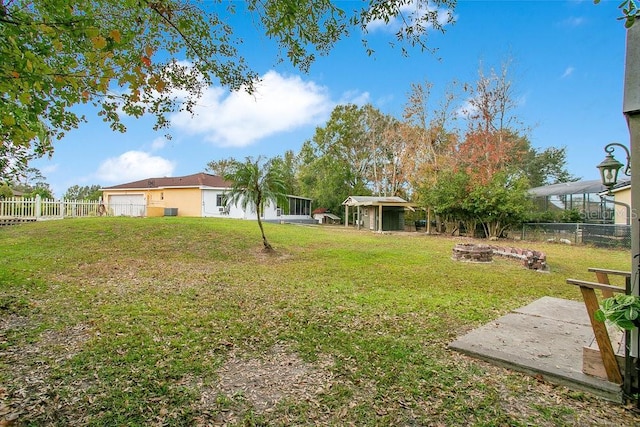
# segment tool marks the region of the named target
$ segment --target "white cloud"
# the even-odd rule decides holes
[[[369,92],[347,91],[342,96],[339,104],[353,104],[361,107],[371,102],[370,100],[370,96]]]
[[[575,70],[574,67],[567,67],[561,77],[561,78],[565,78],[568,77],[573,74],[574,70]]]
[[[167,142],[166,138],[162,137],[157,137],[159,138],[154,139],[151,144],[151,149],[152,151],[156,151],[160,150],[166,146]]]
[[[57,172],[59,168],[59,164],[54,164],[52,165],[48,165],[41,168],[40,167],[40,172],[44,175],[46,176],[48,174]]]
[[[280,132],[291,131],[300,127],[320,124],[327,118],[335,103],[331,101],[327,89],[312,82],[306,82],[297,76],[283,76],[271,70],[262,77],[261,81],[257,84],[255,93],[250,95],[243,91],[230,92],[220,87],[213,87],[206,90],[194,110],[194,116],[187,112],[177,113],[171,116],[172,127],[190,134],[203,135],[204,139],[219,146],[236,147],[247,146],[261,139]]]
[[[568,17],[560,23],[561,26],[566,27],[574,28],[580,26],[586,22],[585,18],[581,17]]]
[[[96,174],[97,178],[104,182],[113,183],[123,183],[151,177],[171,176],[175,167],[174,163],[159,156],[153,156],[148,153],[140,151],[128,151],[117,157],[107,159],[100,165]]]

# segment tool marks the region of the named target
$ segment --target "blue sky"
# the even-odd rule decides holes
[[[596,166],[604,157],[603,147],[610,142],[629,143],[628,131],[622,112],[622,99],[626,32],[619,17],[618,0],[594,5],[592,1],[482,1],[460,0],[454,12],[455,24],[447,26],[444,34],[432,33],[429,42],[437,53],[409,50],[409,57],[403,57],[399,48],[388,47],[394,39],[393,25],[373,27],[367,37],[376,53],[369,57],[360,43],[361,33],[342,40],[328,56],[318,58],[307,75],[277,60],[275,43],[254,29],[250,21],[240,16],[235,17],[246,41],[243,53],[255,71],[264,78],[256,97],[212,87],[199,102],[198,116],[172,115],[171,141],[165,141],[163,132],[153,132],[151,119],[124,119],[129,131],[124,134],[111,131],[94,112],[87,112],[88,122],[56,143],[54,157],[37,160],[31,165],[41,170],[58,198],[72,185],[94,185],[108,186],[150,177],[187,175],[203,171],[209,161],[231,157],[274,156],[289,150],[298,152],[303,142],[311,138],[317,126],[323,126],[334,107],[341,103],[370,103],[383,112],[400,118],[412,83],[432,82],[433,109],[452,80],[475,82],[481,62],[485,72],[510,60],[510,71],[519,105],[517,115],[531,130],[529,136],[533,147],[566,147],[569,172],[584,179],[598,179]],[[616,157],[622,161],[625,156],[616,152]]]

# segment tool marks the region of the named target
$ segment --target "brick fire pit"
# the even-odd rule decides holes
[[[459,243],[454,246],[452,255],[452,259],[458,261],[484,263],[488,263],[492,262],[493,250],[490,246],[479,244]]]
[[[546,261],[546,255],[542,252],[525,249],[468,243],[459,243],[454,246],[452,255],[452,259],[456,261],[461,261],[481,263],[488,263],[493,261],[493,255],[513,259],[522,262],[523,266],[529,269],[539,271],[549,271]]]

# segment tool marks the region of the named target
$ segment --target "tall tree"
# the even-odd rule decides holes
[[[273,251],[273,247],[267,240],[261,218],[263,216],[265,204],[270,203],[286,205],[286,184],[282,171],[274,165],[272,161],[259,157],[255,159],[247,157],[243,163],[237,161],[230,166],[228,172],[224,175],[224,179],[232,183],[232,187],[227,193],[227,202],[235,205],[240,204],[244,210],[255,209],[258,224],[261,234],[265,251]]]
[[[299,160],[295,153],[291,150],[287,150],[283,155],[274,157],[272,160],[273,166],[281,171],[285,182],[286,194],[291,195],[299,194],[300,190],[296,176],[299,169]]]
[[[303,145],[299,155],[300,161],[300,169],[297,176],[297,181],[300,187],[300,194],[313,198],[316,206],[326,208],[335,214],[340,215],[342,211],[341,203],[352,193],[364,194],[370,194],[368,190],[363,187],[356,189],[351,185],[350,171],[343,161],[335,156],[327,155],[317,151],[317,147],[314,147],[311,141],[306,141]]]
[[[559,183],[577,181],[579,178],[572,175],[566,168],[566,148],[549,147],[542,150],[534,148],[530,148],[525,156],[522,167],[531,188]]]
[[[571,178],[564,168],[564,150],[549,149],[541,151],[532,148],[527,137],[528,130],[517,115],[518,104],[506,62],[498,72],[492,70],[486,75],[480,67],[477,83],[462,86],[467,97],[461,110],[467,125],[466,131],[459,136],[458,131],[450,126],[454,116],[446,112],[456,98],[451,91],[445,98],[444,108],[429,117],[427,105],[432,85],[414,85],[405,110],[406,133],[412,159],[405,162],[412,185],[416,192],[418,202],[430,207],[445,220],[464,221],[468,230],[473,231],[476,224],[482,224],[488,238],[498,238],[506,228],[521,220],[529,205],[527,194],[529,179],[541,180],[564,179]]]
[[[341,204],[350,194],[369,195],[395,195],[402,190],[405,181],[402,177],[400,164],[401,158],[400,154],[404,149],[404,141],[399,131],[399,122],[394,118],[381,112],[369,104],[361,107],[351,104],[336,106],[325,126],[317,128],[312,139],[304,143],[299,158],[300,163],[298,177],[302,193],[316,200],[319,205],[335,212],[341,211]]]
[[[46,177],[42,174],[40,170],[36,168],[31,167],[21,172],[21,173],[17,180],[8,182],[12,187],[15,190],[22,192],[24,197],[31,198],[35,197],[37,195],[45,199],[53,199],[53,192],[49,185],[46,181]]]
[[[480,67],[478,79],[474,85],[464,85],[469,97],[464,111],[467,123],[467,130],[463,139],[458,147],[458,164],[462,167],[472,176],[474,180],[483,184],[489,183],[495,174],[521,163],[526,153],[528,146],[524,135],[528,132],[515,112],[518,106],[509,72],[509,65],[506,61],[498,74],[493,68],[487,76]]]
[[[496,239],[502,236],[506,229],[522,222],[531,211],[533,206],[528,194],[529,185],[526,177],[512,174],[503,171],[494,175],[489,183],[485,185],[472,185],[468,195],[466,204],[473,217],[483,226],[486,238]]]
[[[167,114],[178,109],[191,111],[205,87],[217,82],[231,89],[253,91],[258,76],[246,62],[240,49],[242,40],[228,23],[238,7],[248,11],[261,32],[274,39],[280,48],[280,56],[306,72],[317,55],[328,54],[336,42],[355,29],[366,31],[370,22],[401,17],[404,23],[395,35],[399,41],[425,48],[428,31],[434,28],[444,31],[444,25],[454,19],[452,13],[444,24],[441,11],[434,7],[454,8],[455,0],[416,0],[409,12],[405,0],[371,0],[347,10],[341,4],[327,0],[302,2],[295,0],[249,0],[245,3],[187,0],[0,0],[0,157],[19,156],[13,165],[21,165],[29,154],[43,155],[53,153],[53,142],[85,120],[75,107],[80,104],[94,104],[103,118],[115,130],[124,131],[125,127],[119,118],[122,113],[135,117],[148,113],[156,117],[156,129],[167,126]],[[27,149],[25,154],[18,147]]]
[[[402,159],[401,154],[405,148],[405,142],[401,134],[400,122],[392,116],[383,113],[368,103],[358,110],[359,118],[359,124],[362,128],[362,148],[366,157],[366,167],[364,174],[374,195],[381,196],[393,196],[400,192],[404,184],[401,165]]]
[[[318,205],[337,213],[341,211],[340,205],[349,195],[355,192],[362,194],[370,194],[367,184],[367,174],[369,163],[369,154],[365,148],[364,143],[361,109],[355,105],[338,105],[332,112],[330,118],[324,126],[316,128],[312,139],[304,143],[300,153],[300,171],[298,177],[301,187],[302,194],[312,198],[317,201]]]
[[[421,84],[412,84],[404,110],[402,132],[406,146],[401,154],[402,160],[403,173],[409,184],[414,197],[418,202],[423,193],[437,182],[439,172],[452,168],[453,150],[458,139],[457,133],[452,127],[455,116],[451,109],[455,98],[453,91],[448,88],[438,108],[432,108],[431,103],[431,92],[434,85],[428,81]]]
[[[481,185],[473,180],[471,176],[464,171],[445,171],[437,182],[426,195],[427,201],[444,220],[456,224],[459,220],[463,222],[468,233],[473,235],[477,224],[481,224],[487,238],[494,239],[501,237],[506,229],[523,221],[532,208],[532,203],[528,195],[528,181],[525,177],[503,171],[494,175],[490,182]]]
[[[464,171],[444,170],[439,173],[439,178],[422,196],[426,205],[433,207],[434,212],[446,223],[453,224],[448,231],[453,232],[457,227],[457,222],[461,221],[465,223],[467,230],[471,230],[475,229],[475,217],[468,207],[468,197],[470,190],[470,178]]]
[[[208,162],[205,170],[209,171],[218,176],[223,176],[229,172],[230,172],[232,167],[238,163],[236,159],[232,157],[226,159],[216,160]]]
[[[378,189],[377,194],[381,196],[395,196],[408,197],[409,188],[407,179],[404,173],[405,171],[403,164],[404,159],[403,154],[407,152],[407,143],[402,132],[402,123],[391,116],[386,116],[387,120],[383,130],[382,147],[382,159],[379,176],[380,182]]]

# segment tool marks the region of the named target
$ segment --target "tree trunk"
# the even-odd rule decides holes
[[[473,220],[465,220],[464,223],[465,229],[465,233],[467,237],[475,238],[475,231],[477,223],[477,221]]]
[[[258,224],[260,229],[263,242],[264,250],[267,251],[273,251],[273,247],[268,242],[266,237],[261,219],[261,213],[262,209],[261,208],[257,206],[256,209],[257,218]]]
[[[490,240],[498,240],[504,229],[504,227],[502,226],[500,221],[496,220],[497,221],[492,221],[487,223],[485,227],[486,233],[486,238]]]

